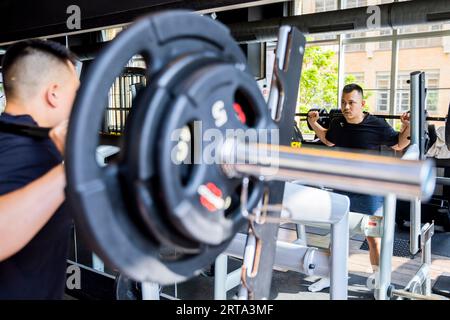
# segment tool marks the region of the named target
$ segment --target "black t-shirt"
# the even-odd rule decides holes
[[[399,133],[394,130],[385,120],[366,113],[362,122],[358,124],[347,123],[346,119],[342,116],[338,117],[332,119],[330,126],[326,134],[326,139],[331,142],[337,147],[346,148],[353,148],[371,150],[380,150],[381,145],[390,147],[398,144]]]
[[[68,212],[62,205],[49,221],[27,245],[16,254],[0,263],[0,299],[61,299],[64,293],[66,273],[66,264],[69,236],[72,220]],[[0,194],[5,194],[20,188],[40,177],[62,161],[60,154],[50,139],[39,140],[28,137],[4,133],[0,133]],[[28,115],[14,116],[4,113],[0,116],[0,120],[15,123],[36,125],[35,121]],[[32,210],[28,214],[33,215]]]

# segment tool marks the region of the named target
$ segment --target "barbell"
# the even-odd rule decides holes
[[[323,128],[328,128],[331,120],[339,117],[343,117],[342,111],[339,109],[332,109],[328,112],[325,108],[313,108],[308,111],[317,111],[319,114],[319,118],[318,122]],[[374,114],[377,118],[400,120],[402,116],[398,115],[388,115]],[[427,116],[425,121],[439,121],[448,122],[448,115],[445,117],[437,117]],[[295,115],[299,117],[305,117],[306,120],[309,113],[296,113]],[[446,126],[446,134],[450,136],[450,127],[448,130]],[[312,129],[308,122],[308,126],[312,131]],[[449,113],[450,111],[450,105],[449,107]]]
[[[312,108],[314,109],[310,109],[310,111],[317,111],[319,112],[319,116],[325,118],[332,118],[336,117],[343,116],[342,111],[339,109],[331,109],[328,113],[326,109],[316,109]],[[402,116],[398,115],[392,115],[374,114],[375,117],[386,119],[395,119],[400,120]],[[446,121],[448,117],[437,117],[427,116],[426,119],[428,121]],[[308,117],[308,113],[296,113],[296,116],[303,117]]]
[[[428,198],[432,195],[435,181],[435,170],[431,161],[404,161],[399,159],[329,150],[297,149],[280,146],[277,137],[279,127],[249,71],[244,54],[223,25],[206,17],[183,11],[172,11],[152,14],[139,20],[124,31],[101,51],[89,69],[78,92],[70,118],[66,150],[67,200],[79,227],[93,249],[106,262],[134,280],[156,282],[164,285],[183,281],[197,274],[227,248],[234,235],[247,223],[247,217],[255,212],[262,196],[270,193],[266,183],[271,180],[286,181],[297,180],[309,184],[324,185],[361,193],[396,194],[402,199]],[[110,86],[130,59],[138,53],[147,63],[146,85],[137,95],[127,121],[119,159],[105,168],[96,164],[95,151],[99,143],[98,128],[101,122]],[[204,161],[205,150],[212,151],[213,162]],[[303,53],[305,41],[302,35],[301,46],[289,49]],[[283,108],[283,90],[279,90],[278,104]],[[205,137],[207,133],[217,137],[214,141]]]

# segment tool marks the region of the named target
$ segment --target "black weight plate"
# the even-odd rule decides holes
[[[182,159],[173,159],[179,145],[173,134],[187,124],[196,121],[201,121],[202,130],[214,130],[208,133],[219,133],[223,137],[237,129],[247,133],[253,130],[256,139],[260,129],[276,129],[275,125],[271,119],[267,107],[256,83],[250,75],[241,71],[231,64],[211,64],[200,69],[177,87],[176,94],[177,98],[171,112],[164,121],[161,138],[159,142],[159,158],[158,165],[161,185],[167,210],[176,227],[187,236],[197,241],[210,244],[218,244],[231,238],[246,220],[242,215],[239,207],[233,208],[229,213],[226,206],[234,196],[241,183],[240,179],[229,179],[223,172],[219,163],[208,164],[209,159],[202,158],[206,153],[200,152],[200,162],[187,183],[183,183],[181,178],[181,166],[177,162]],[[248,206],[250,210],[256,206],[260,198],[263,184],[254,182],[254,186],[249,198]],[[247,110],[247,123],[241,122],[235,109],[235,96],[243,96],[245,100],[240,109]],[[196,136],[197,141],[204,151],[211,146],[203,137]],[[224,114],[222,118],[218,117],[219,113]],[[249,123],[253,124],[250,129]]]
[[[139,208],[143,219],[157,239],[162,243],[176,245],[180,250],[187,245],[175,240],[179,237],[175,231],[167,232],[167,219],[170,215],[163,215],[160,211],[166,211],[165,207],[160,207],[165,197],[164,193],[155,198],[152,194],[158,194],[159,185],[157,181],[159,177],[158,170],[154,170],[154,159],[157,152],[154,148],[155,142],[161,140],[159,133],[160,127],[164,125],[164,117],[171,112],[173,102],[171,98],[176,95],[172,90],[176,84],[205,64],[216,62],[227,62],[245,70],[245,58],[240,49],[230,36],[223,33],[219,36],[217,32],[208,33],[202,37],[209,37],[208,42],[216,45],[206,48],[198,46],[198,35],[189,39],[180,39],[175,37],[177,41],[176,46],[179,51],[180,41],[183,41],[183,48],[187,53],[176,58],[163,69],[155,80],[151,81],[148,91],[153,93],[151,97],[145,101],[146,107],[138,107],[142,110],[132,126],[138,129],[136,134],[131,135],[126,144],[130,146],[129,151],[124,153],[129,155],[127,163],[128,170],[126,175]],[[215,29],[217,25],[213,23],[207,29]]]
[[[126,207],[124,197],[121,191],[124,187],[117,166],[112,165],[106,168],[99,168],[95,158],[95,151],[99,141],[98,129],[102,119],[110,87],[132,56],[142,54],[148,66],[147,75],[150,80],[175,58],[185,52],[183,45],[188,42],[183,36],[196,38],[197,51],[217,47],[217,43],[204,39],[203,35],[210,34],[218,38],[224,35],[229,37],[227,30],[222,26],[211,28],[211,24],[217,24],[208,18],[185,12],[164,12],[145,17],[125,30],[100,53],[90,67],[79,90],[69,123],[66,157],[67,193],[68,203],[81,230],[96,253],[107,263],[131,278],[140,282],[149,281],[165,284],[183,281],[197,274],[203,267],[208,265],[228,246],[229,242],[205,248],[200,254],[172,256],[166,257],[162,255],[160,245],[155,242],[150,232],[145,232],[135,223]],[[235,49],[222,48],[227,52]]]
[[[128,181],[126,191],[132,199],[137,200],[135,204],[145,224],[161,244],[171,246],[185,252],[192,252],[199,249],[198,242],[193,243],[192,239],[185,239],[172,229],[165,219],[167,215],[161,214],[165,210],[152,195],[159,190],[155,185],[155,181],[158,177],[157,172],[154,168],[154,142],[159,140],[159,128],[164,122],[164,118],[171,109],[171,88],[178,82],[204,64],[213,62],[224,61],[241,64],[243,57],[237,49],[231,50],[236,45],[231,38],[222,36],[219,44],[206,48],[198,45],[198,39],[184,39],[176,38],[175,48],[179,47],[182,40],[182,47],[187,53],[173,59],[149,84],[146,97],[138,102],[138,113],[130,125],[131,129],[125,144],[126,166],[124,177]],[[207,41],[213,43],[219,40],[212,38]],[[214,23],[208,29],[214,28]],[[173,45],[170,41],[166,45]],[[199,53],[194,51],[202,49]]]
[[[172,81],[182,78],[182,72],[195,56],[188,55],[177,59],[161,71],[149,85],[136,102],[126,126],[124,150],[124,158],[122,174],[126,187],[123,191],[129,198],[126,202],[130,212],[137,212],[142,221],[159,243],[180,250],[185,253],[198,253],[201,249],[201,244],[183,236],[166,221],[163,207],[158,204],[158,200],[152,195],[156,192],[153,185],[156,171],[153,167],[153,161],[141,161],[141,149],[145,151],[155,145],[152,141],[158,141],[157,129],[166,114],[167,106],[171,102],[170,95],[165,88],[170,86]],[[211,55],[203,55],[204,60]]]

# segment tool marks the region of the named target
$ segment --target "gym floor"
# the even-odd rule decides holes
[[[330,298],[328,289],[313,294],[307,290],[308,286],[317,281],[318,277],[308,277],[295,272],[274,271],[270,299],[281,300],[325,300]],[[360,237],[354,237],[350,240],[349,255],[349,287],[348,296],[350,300],[373,300],[373,292],[366,287],[367,277],[371,275],[371,268],[367,250],[361,249],[364,239]],[[214,295],[214,277],[202,275],[187,282],[177,285],[176,292],[174,286],[169,286],[162,289],[163,294],[180,299],[205,300],[212,299]],[[394,256],[392,260],[392,282],[396,288],[404,287],[420,267],[421,262],[420,254],[414,258]],[[450,265],[450,258],[442,255],[432,254],[431,279],[433,284],[440,275],[449,275]],[[324,248],[328,247],[330,235],[319,232],[312,233],[307,231],[307,237],[308,245]],[[297,233],[287,226],[280,228],[279,239],[283,241],[294,241]],[[435,236],[439,237],[439,241],[445,241],[448,245],[446,252],[450,253],[450,233],[441,232],[437,230]],[[240,267],[240,261],[229,258],[228,267],[230,272]],[[410,234],[406,231],[396,230],[396,239],[403,239]],[[228,291],[227,299],[233,299],[238,289]]]

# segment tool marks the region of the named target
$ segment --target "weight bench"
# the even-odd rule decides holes
[[[330,252],[320,250],[297,243],[290,243],[283,241],[277,241],[277,248],[274,266],[278,268],[289,270],[305,274],[331,278],[330,299],[347,299],[347,285],[348,270],[347,266],[349,235],[348,217],[349,207],[349,199],[345,196],[318,189],[286,182],[283,204],[284,209],[281,214],[282,218],[286,218],[295,223],[308,223],[313,222],[331,225],[332,238]],[[216,259],[215,268],[215,286],[214,299],[226,299],[226,292],[240,284],[241,268],[227,274],[227,255],[242,259],[247,240],[247,235],[240,233],[235,236],[227,250]],[[313,198],[319,200],[314,202],[309,200]]]

